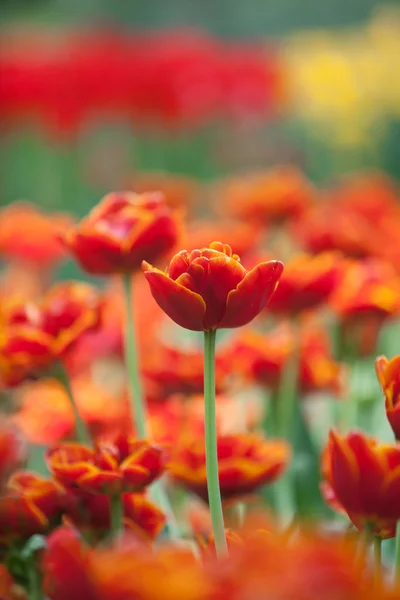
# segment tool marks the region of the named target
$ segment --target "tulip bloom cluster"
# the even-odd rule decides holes
[[[0,424],[0,597],[13,600],[26,592],[29,598],[123,600],[208,600],[274,597],[310,600],[314,598],[395,600],[399,595],[400,566],[393,578],[382,565],[380,542],[398,536],[394,564],[400,565],[400,445],[352,428],[361,424],[377,434],[376,423],[387,418],[396,439],[400,439],[400,358],[377,357],[375,366],[383,398],[369,385],[368,398],[358,404],[359,371],[370,367],[365,355],[376,357],[377,336],[388,321],[400,313],[400,280],[397,268],[370,246],[369,252],[344,251],[338,240],[317,253],[311,244],[301,254],[290,246],[290,234],[303,235],[314,213],[317,191],[298,170],[282,168],[216,184],[212,191],[225,194],[218,208],[230,211],[218,234],[218,222],[191,223],[185,230],[181,200],[170,203],[160,191],[111,192],[81,221],[54,231],[62,252],[68,252],[86,273],[112,282],[100,295],[95,286],[73,281],[44,288],[30,303],[13,293],[1,297],[0,388],[9,415]],[[344,191],[339,210],[373,216],[380,225],[396,213],[389,191],[382,206],[369,200],[364,207],[354,186]],[[25,468],[31,442],[49,445],[43,453],[49,477]],[[52,238],[41,265],[45,271],[58,258]],[[351,357],[329,337],[331,329],[352,347]],[[32,255],[42,251],[32,231]],[[332,533],[329,509],[339,513]],[[23,259],[25,251],[15,244],[15,260]],[[382,181],[371,187],[382,194]],[[322,477],[317,478],[320,454]],[[11,209],[11,230],[16,227]]]

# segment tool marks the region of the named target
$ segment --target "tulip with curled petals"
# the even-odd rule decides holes
[[[62,443],[49,449],[46,456],[47,465],[50,471],[56,479],[67,488],[76,488],[96,494],[108,494],[113,495],[125,492],[141,492],[157,478],[162,474],[164,467],[164,459],[162,449],[145,441],[121,434],[110,440],[102,440],[97,443],[94,449],[81,444],[69,443]]]
[[[214,241],[208,248],[198,249],[190,252],[183,250],[174,256],[166,273],[156,269],[146,262],[142,266],[153,296],[157,303],[171,319],[184,328],[195,331],[208,331],[224,328],[233,328],[242,326],[253,320],[267,305],[274,293],[283,270],[283,265],[278,260],[257,264],[250,272],[241,265],[238,255],[233,254],[229,245]]]
[[[217,437],[218,459],[218,468],[221,496],[225,500],[240,497],[256,491],[261,487],[275,481],[283,474],[287,467],[290,459],[290,447],[284,440],[276,439],[265,439],[258,435],[252,434],[231,434]],[[207,500],[207,480],[204,441],[196,439],[182,439],[181,443],[172,454],[169,471],[173,479],[205,500]]]
[[[352,523],[360,530],[367,529],[376,536],[384,539],[394,537],[397,523],[400,519],[400,444],[382,444],[360,432],[351,432],[344,436],[332,430],[324,453],[323,468],[325,479],[325,490],[331,506],[336,506],[347,514]]]
[[[180,220],[167,205],[162,194],[156,192],[139,195],[132,192],[113,192],[103,198],[97,206],[77,225],[68,230],[62,240],[83,269],[93,275],[127,274],[139,270],[143,260],[157,261],[174,248],[180,233]]]
[[[375,365],[377,376],[385,397],[385,404],[386,414],[396,439],[400,441],[400,355],[389,360],[384,356],[380,356],[375,360]]]

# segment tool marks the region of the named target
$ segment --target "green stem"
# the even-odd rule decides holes
[[[86,443],[91,444],[91,437],[86,425],[80,415],[75,399],[69,377],[62,363],[59,363],[56,368],[56,376],[58,380],[62,385],[67,393],[74,416],[76,437],[80,443]]]
[[[36,560],[34,559],[29,561],[29,563],[27,566],[29,600],[43,600],[43,593],[41,577]]]
[[[295,411],[296,406],[299,363],[298,335],[296,330],[296,346],[285,363],[281,378],[276,400],[276,423],[277,435],[285,439],[290,442],[293,442],[293,430]],[[274,487],[275,501],[275,505],[280,515],[283,526],[287,526],[292,520],[296,512],[293,477],[289,467],[287,471],[276,483]]]
[[[377,586],[380,584],[382,576],[382,569],[381,546],[381,538],[375,536],[373,540],[374,556],[374,581]]]
[[[110,497],[110,506],[111,528],[111,532],[113,536],[117,535],[119,533],[123,530],[123,526],[124,510],[122,496],[121,494],[117,494]]]
[[[400,584],[400,521],[398,521],[397,524],[396,534],[395,553],[394,569],[395,569],[394,575],[394,579],[396,584]]]
[[[131,275],[123,275],[123,282],[126,310],[125,347],[126,364],[128,373],[128,381],[132,415],[132,419],[135,424],[137,434],[139,438],[147,438],[147,423],[145,406],[140,376],[137,347],[137,343],[133,310],[133,302],[132,279]]]
[[[227,553],[227,544],[226,540],[221,498],[219,480],[216,423],[215,378],[215,351],[216,331],[204,331],[204,390],[205,412],[205,438],[206,464],[208,495],[213,532],[216,551],[218,556],[220,556]]]
[[[133,307],[132,279],[130,275],[123,275],[123,281],[126,309],[126,319],[125,342],[126,362],[128,374],[128,381],[132,415],[132,422],[134,422],[136,427],[136,433],[139,438],[145,438],[149,436],[145,403],[143,395],[139,366],[137,343]],[[179,529],[166,491],[163,484],[160,480],[154,483],[150,489],[150,494],[154,502],[158,504],[167,517],[169,538],[179,539]]]

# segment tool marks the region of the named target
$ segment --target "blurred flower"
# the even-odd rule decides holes
[[[233,435],[219,436],[217,440],[219,465],[219,481],[223,500],[245,495],[255,491],[262,486],[272,482],[282,475],[290,460],[290,446],[283,440],[266,440],[256,434],[239,434]],[[173,478],[205,500],[208,499],[204,440],[194,439],[188,440],[183,439],[181,443],[172,453],[169,470]]]
[[[314,257],[306,254],[299,254],[285,264],[285,270],[275,293],[269,303],[268,308],[274,313],[291,316],[306,310],[314,309],[327,302],[329,298],[338,285],[342,269],[342,263],[340,255],[326,252]]]
[[[67,488],[78,489],[92,493],[113,495],[125,492],[141,492],[157,478],[162,474],[164,468],[162,451],[160,447],[150,445],[148,442],[124,435],[118,435],[113,439],[98,441],[93,449],[77,443],[63,443],[50,448],[46,455],[46,463],[53,476]]]
[[[299,370],[299,386],[302,391],[309,392],[320,390],[327,390],[340,393],[342,385],[343,368],[331,356],[329,339],[324,329],[306,324],[297,332],[287,324],[282,324],[266,335],[255,331],[243,331],[232,343],[226,354],[225,358],[235,372],[242,374],[246,379],[274,389],[279,385],[285,364],[298,345],[300,357]]]
[[[400,310],[400,278],[391,265],[377,259],[367,259],[363,261],[349,261],[345,264],[340,282],[330,300],[331,306],[341,322],[343,334],[350,344],[357,346],[357,351],[366,354],[374,351],[378,333],[385,320],[398,314]]]
[[[0,498],[0,541],[8,543],[14,540],[26,539],[37,533],[45,533],[60,519],[63,506],[63,490],[51,480],[43,478],[35,473],[27,471],[16,471],[8,482],[5,492]]]
[[[68,498],[64,511],[66,516],[80,531],[101,536],[109,532],[111,524],[111,512],[110,497],[105,494],[95,494],[79,490],[75,490]],[[123,493],[122,498],[124,518],[123,520],[124,528],[134,533],[144,541],[156,539],[163,529],[166,522],[166,517],[160,508],[149,500],[142,493]]]
[[[5,323],[0,342],[0,372],[2,385],[11,386],[46,372],[57,360],[62,359],[73,346],[86,332],[96,328],[99,324],[100,314],[100,299],[95,289],[88,284],[81,282],[65,282],[54,286],[47,293],[39,305],[29,304],[11,307],[4,317]]]
[[[12,419],[30,442],[40,444],[50,444],[66,438],[74,432],[74,417],[68,396],[64,388],[58,381],[49,379],[41,379],[40,381],[32,382],[22,387],[16,394],[16,399],[21,405],[20,411],[13,415]],[[129,421],[127,408],[121,398],[116,396],[108,389],[93,381],[91,377],[84,375],[72,380],[72,386],[79,411],[94,437],[121,429],[123,423]]]
[[[91,583],[88,569],[92,550],[84,544],[76,530],[62,525],[47,537],[47,547],[42,560],[42,565],[44,578],[43,587],[47,596],[54,600],[68,600],[72,598],[90,600],[97,600],[97,595]]]
[[[196,220],[189,224],[186,232],[184,245],[190,250],[198,248],[208,247],[212,240],[221,239],[229,239],[232,252],[242,257],[253,251],[261,239],[262,231],[257,225],[238,220],[214,220]]]
[[[385,176],[379,173],[362,173],[346,177],[334,188],[324,193],[324,201],[306,213],[300,221],[293,228],[294,235],[307,250],[315,252],[338,250],[351,257],[383,256],[388,253],[387,246],[397,238],[396,232],[400,221],[400,213],[397,202],[398,194],[392,182]]]
[[[396,530],[396,524],[400,517],[400,446],[396,445],[380,444],[374,439],[366,436],[362,433],[352,432],[345,436],[332,431],[325,452],[324,474],[336,500],[356,527],[361,530],[369,528],[373,534],[384,539],[394,537]]]
[[[88,600],[116,600],[124,598],[136,598],[142,600],[155,600],[161,598],[165,600],[207,600],[210,587],[204,576],[201,564],[190,550],[171,546],[163,547],[153,551],[127,536],[116,545],[93,549],[86,547],[82,540],[73,531],[62,528],[52,534],[49,539],[49,544],[43,560],[45,584],[45,590],[52,600],[67,600],[73,597]],[[132,577],[133,572],[141,575]]]
[[[0,564],[0,598],[3,600],[26,600],[26,595],[22,587],[17,584],[7,569],[6,565]]]
[[[0,494],[3,489],[5,483],[11,473],[17,469],[27,457],[27,448],[23,436],[17,427],[9,419],[4,416],[0,416]]]
[[[63,214],[46,215],[36,206],[26,203],[14,203],[0,210],[0,218],[2,225],[0,232],[0,256],[10,260],[15,260],[29,264],[31,269],[44,268],[52,266],[64,257],[65,252],[58,238],[73,223],[70,216]]]
[[[400,355],[389,360],[385,356],[381,356],[376,359],[375,364],[377,376],[385,396],[385,402],[386,414],[395,436],[397,440],[400,440],[400,359]]]
[[[217,188],[215,194],[216,198],[222,198],[223,209],[236,218],[253,221],[258,225],[273,222],[278,222],[290,218],[297,217],[312,205],[315,199],[316,193],[312,186],[302,173],[293,167],[287,166],[280,166],[270,170],[250,173],[229,179]]]
[[[198,188],[198,183],[193,179],[185,175],[180,175],[164,172],[150,171],[152,172],[143,172],[135,173],[132,178],[132,185],[128,187],[140,194],[144,194],[156,191],[160,192],[164,195],[167,205],[171,208],[185,208],[192,210]]]
[[[161,341],[157,344],[153,342],[152,348],[145,353],[142,371],[145,378],[151,385],[151,397],[157,399],[164,400],[173,394],[180,393],[187,395],[203,393],[204,366],[203,351],[196,348],[173,347]],[[228,374],[228,366],[222,355],[217,353],[215,367],[216,389],[218,394],[226,385],[226,381]]]
[[[96,207],[76,226],[68,230],[63,238],[64,242],[84,270],[91,274],[106,275],[124,272],[133,272],[139,269],[143,260],[157,261],[174,248],[180,234],[180,219],[167,207],[163,194],[156,192],[141,195],[130,192],[114,192],[104,197]]]
[[[278,260],[259,264],[249,272],[240,264],[238,255],[233,255],[230,246],[214,241],[209,247],[199,250],[194,250],[189,254],[185,249],[174,256],[169,266],[168,272],[163,272],[144,262],[143,269],[155,300],[171,319],[183,327],[195,331],[203,331],[221,328],[239,327],[248,323],[257,316],[266,305],[273,294],[284,267]]]

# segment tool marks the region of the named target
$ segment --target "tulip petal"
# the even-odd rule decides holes
[[[332,477],[332,486],[335,494],[339,502],[347,512],[351,511],[357,513],[361,511],[361,505],[362,499],[360,498],[359,487],[360,473],[355,454],[345,439],[334,432],[331,432],[330,438]]]
[[[382,486],[387,466],[384,456],[380,454],[376,446],[371,445],[371,440],[358,433],[348,435],[347,441],[356,458],[360,474],[359,483],[359,493],[362,500],[363,509],[367,513],[377,513],[382,497]]]
[[[243,326],[253,320],[263,309],[266,306],[274,292],[278,281],[283,271],[283,264],[278,261],[269,261],[271,262],[261,263],[251,270],[238,285],[236,289],[231,291],[228,295],[225,314],[218,326],[220,328],[230,328]]]
[[[202,297],[198,294],[189,290],[183,286],[178,284],[162,272],[154,270],[155,271],[145,271],[145,276],[149,283],[153,297],[162,310],[176,323],[182,327],[194,331],[204,331],[204,324],[203,324],[206,307],[205,303]]]

